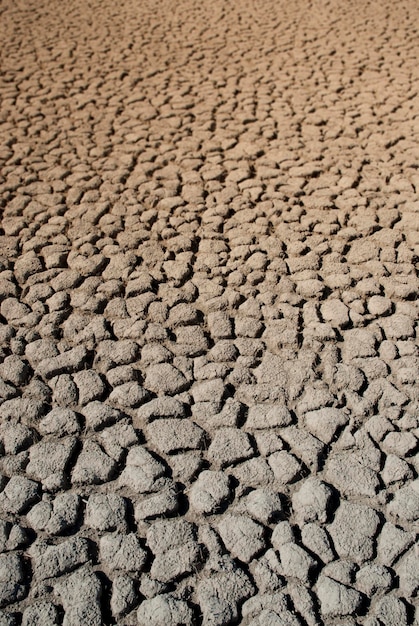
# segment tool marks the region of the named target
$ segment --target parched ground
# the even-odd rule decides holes
[[[415,253],[419,243],[419,4],[414,0],[295,0],[177,0],[15,0],[0,2],[1,67],[0,404],[0,626],[136,626],[316,626],[418,626],[419,409]]]

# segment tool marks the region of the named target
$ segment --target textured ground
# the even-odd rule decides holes
[[[184,0],[91,0],[5,0],[0,4],[2,41],[0,295],[0,626],[191,625],[314,626],[318,624],[397,626],[419,623],[417,534],[419,511],[417,310],[415,306],[419,203],[418,4],[413,0],[389,1]]]

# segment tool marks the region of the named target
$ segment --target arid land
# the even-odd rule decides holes
[[[419,410],[417,319],[419,224],[419,4],[413,0],[214,1],[112,0],[3,0],[0,5],[0,626],[230,626],[418,626]]]

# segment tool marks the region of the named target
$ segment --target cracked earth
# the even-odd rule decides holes
[[[412,0],[277,2],[270,0],[158,1],[6,0],[1,4],[2,78],[1,89],[0,374],[0,626],[136,626],[319,626],[402,626],[419,623],[417,537],[419,512],[418,449],[417,254],[419,241],[418,4]]]

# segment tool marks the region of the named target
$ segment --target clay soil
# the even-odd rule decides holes
[[[1,63],[0,164],[0,626],[200,625],[289,626],[418,626],[419,417],[417,319],[419,220],[419,4],[414,0],[295,0],[152,0],[4,0],[0,5]]]

